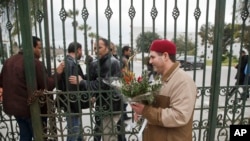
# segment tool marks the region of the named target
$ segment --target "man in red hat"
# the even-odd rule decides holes
[[[193,116],[196,98],[197,93],[197,89],[193,80],[186,72],[179,68],[179,62],[175,62],[176,54],[176,48],[175,44],[170,41],[166,40],[154,40],[151,45],[150,50],[150,58],[149,63],[153,65],[154,71],[161,75],[162,85],[158,95],[154,98],[156,102],[152,105],[144,105],[140,103],[136,103],[131,105],[132,108],[135,112],[135,118],[141,115],[148,120],[146,127],[143,133],[143,141],[150,141],[154,140],[161,141],[192,141],[192,130]]]

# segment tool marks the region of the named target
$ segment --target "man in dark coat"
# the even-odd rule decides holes
[[[72,91],[77,91],[83,89],[78,89],[76,85],[69,84],[68,80],[69,76],[73,75],[77,76],[79,75],[83,80],[84,76],[83,72],[77,61],[81,59],[82,55],[82,45],[77,42],[73,42],[69,44],[68,49],[68,54],[66,57],[65,61],[65,66],[66,66],[62,75],[62,78],[59,84],[59,89],[65,92],[71,92],[69,93],[62,94],[58,96],[59,102],[60,105],[58,107],[62,108],[67,114],[66,115],[68,134],[67,141],[81,141],[83,140],[81,132],[82,131],[81,126],[82,128],[81,115],[73,115],[69,113],[81,113],[81,109],[84,108],[89,108],[88,99],[78,99],[78,94],[76,93],[72,93]],[[86,94],[81,93],[80,97],[83,98],[87,98]]]
[[[96,99],[96,105],[95,110],[97,111],[98,115],[95,116],[95,123],[96,121],[95,130],[96,134],[105,134],[102,138],[103,141],[117,140],[117,137],[114,135],[109,135],[110,133],[114,133],[115,131],[116,124],[120,117],[120,114],[113,112],[120,111],[123,103],[119,94],[108,85],[102,81],[111,77],[119,77],[121,72],[120,65],[119,61],[111,54],[109,48],[110,44],[108,40],[103,38],[99,38],[98,42],[94,45],[97,50],[97,59],[91,62],[89,70],[89,77],[86,81],[79,76],[72,76],[69,78],[70,84],[80,84],[80,87],[86,89],[86,90],[95,92],[94,96]],[[100,135],[94,137],[94,141],[100,141],[101,137]],[[108,113],[112,111],[113,113]]]
[[[20,141],[32,141],[33,135],[33,131],[31,121],[31,117],[29,106],[27,102],[28,98],[28,95],[26,83],[24,63],[24,58],[23,53],[21,50],[19,53],[13,56],[6,60],[3,66],[2,71],[0,77],[0,85],[3,89],[3,109],[6,114],[14,116],[19,126],[20,136]],[[35,66],[36,82],[38,90],[45,90],[43,89],[52,90],[55,86],[55,81],[54,76],[48,77],[47,71],[42,63],[39,59],[41,54],[42,46],[41,40],[37,37],[33,37],[33,49],[35,58],[34,62]],[[61,63],[57,69],[56,73],[58,79],[60,79],[60,75],[58,75],[62,73],[64,67],[64,63]],[[41,107],[41,114],[47,114],[47,108],[46,104]],[[47,123],[46,122],[47,118],[43,118],[43,122]]]
[[[248,55],[246,55],[246,53],[243,49],[240,54],[241,55],[239,59],[239,63],[234,67],[237,69],[237,72],[235,77],[236,81],[236,85],[244,85],[245,73],[244,74],[245,67],[248,61]]]

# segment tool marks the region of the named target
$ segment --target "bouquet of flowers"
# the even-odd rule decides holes
[[[121,78],[115,77],[109,78],[108,80],[106,79],[105,78],[104,83],[108,84],[114,87],[119,90],[122,94],[123,96],[125,101],[132,102],[138,102],[148,105],[152,104],[154,101],[154,96],[158,91],[161,86],[161,82],[159,77],[156,78],[155,81],[151,82],[149,80],[147,71],[142,72],[142,76],[136,77],[135,78],[135,74],[127,69],[123,69],[122,72],[122,76]]]
[[[148,105],[152,104],[154,101],[154,96],[158,91],[161,86],[161,82],[158,76],[155,81],[151,82],[149,82],[148,74],[147,71],[145,71],[141,74],[143,75],[136,78],[134,73],[128,70],[129,69],[124,69],[122,72],[122,77],[121,82],[122,86],[121,87],[121,91],[125,98],[126,99],[131,102],[138,102]]]

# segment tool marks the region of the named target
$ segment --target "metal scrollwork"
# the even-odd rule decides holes
[[[198,20],[201,14],[201,11],[199,7],[197,7],[194,12],[194,16],[196,20]]]
[[[106,11],[105,9],[105,14],[107,19],[110,20],[113,13],[112,8],[111,10],[110,6],[107,6]]]
[[[151,13],[151,16],[153,20],[157,17],[158,13],[158,12],[155,6],[153,6],[150,13]]]
[[[132,4],[129,9],[129,13],[128,11],[130,19],[132,20],[135,16],[136,12],[134,6]]]
[[[39,23],[41,23],[44,17],[44,15],[41,10],[37,10],[36,14],[36,18]]]
[[[60,19],[63,21],[65,21],[67,16],[67,13],[65,9],[63,8],[62,7],[59,13]]]
[[[179,17],[180,13],[178,8],[176,6],[173,10],[172,15],[175,20]]]
[[[87,20],[89,15],[88,11],[86,7],[85,6],[82,10],[82,13],[81,14],[84,21],[86,21]]]
[[[245,8],[241,13],[241,17],[244,22],[247,18],[249,14],[249,12],[247,8]]]
[[[11,31],[12,27],[13,29],[13,25],[9,20],[6,25],[6,29],[7,27],[8,31]]]

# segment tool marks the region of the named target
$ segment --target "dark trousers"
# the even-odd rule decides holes
[[[101,139],[101,135],[97,135],[95,134],[100,134],[101,132],[101,120],[99,116],[95,116],[95,123],[96,121],[94,129],[95,136],[94,137],[94,141],[100,141]]]
[[[122,117],[125,119],[128,117],[126,112],[126,108],[128,105],[129,104],[125,103],[123,105],[123,110],[124,114],[123,112]]]
[[[125,126],[124,119],[121,115],[121,117],[117,123],[117,128],[118,134],[117,138],[118,136],[118,141],[126,141],[125,132]]]
[[[17,117],[15,117],[17,122],[19,126],[20,132],[20,141],[32,141],[33,136],[33,132],[31,118]]]

